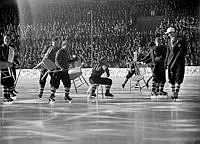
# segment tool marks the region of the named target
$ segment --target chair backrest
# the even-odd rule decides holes
[[[53,62],[49,59],[48,58],[44,58],[41,63],[41,66],[45,68],[46,69],[51,71],[56,69],[57,67],[54,62]]]
[[[82,71],[79,71],[71,69],[67,72],[69,73],[70,80],[74,80],[82,75]]]
[[[0,70],[3,69],[9,68],[12,67],[12,63],[0,61]]]
[[[83,65],[83,63],[80,63],[78,67],[76,67],[69,69],[68,74],[69,72],[70,80],[73,80],[81,76],[82,74],[82,70],[81,69]]]

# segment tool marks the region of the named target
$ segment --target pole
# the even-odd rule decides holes
[[[91,9],[90,11],[90,16],[91,30],[90,36],[91,42],[91,64],[93,67],[93,55],[94,51],[93,46],[93,14]]]

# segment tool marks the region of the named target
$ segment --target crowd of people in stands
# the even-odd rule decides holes
[[[137,51],[145,55],[148,51],[147,44],[154,39],[156,33],[159,33],[163,35],[163,43],[166,39],[164,33],[169,26],[172,26],[178,30],[180,34],[186,36],[189,43],[188,47],[188,51],[186,59],[187,65],[200,65],[199,34],[199,18],[194,14],[188,13],[188,15],[183,14],[182,11],[186,11],[181,9],[179,14],[171,5],[172,4],[164,1],[157,0],[143,1],[133,1],[129,0],[121,1],[75,1],[70,3],[60,0],[59,3],[52,2],[48,3],[44,3],[40,2],[34,6],[27,3],[27,6],[17,10],[16,7],[8,7],[4,5],[0,5],[1,8],[0,17],[5,20],[0,21],[1,35],[8,33],[12,34],[13,41],[19,50],[19,56],[21,60],[21,64],[22,68],[32,68],[40,62],[41,60],[40,54],[45,45],[49,45],[52,37],[59,36],[61,40],[67,39],[70,43],[71,47],[71,53],[78,55],[81,60],[85,63],[84,67],[91,67],[93,62],[102,55],[107,56],[109,63],[111,67],[125,67],[131,52]],[[135,28],[136,20],[138,16],[163,16],[163,19],[155,31],[149,31],[137,32]]]

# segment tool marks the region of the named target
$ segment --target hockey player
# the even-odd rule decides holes
[[[14,86],[14,81],[15,83],[14,77],[11,66],[7,68],[1,69],[1,83],[3,87],[3,101],[5,104],[8,103],[12,103],[13,99],[11,97],[12,89]],[[3,38],[3,45],[0,46],[0,61],[4,62],[8,62],[11,65],[13,65],[15,54],[15,49],[10,45],[11,43],[11,36],[8,34],[6,34]]]
[[[178,36],[178,34],[173,27],[170,27],[166,30],[168,31],[164,34],[168,34],[170,38],[168,42],[167,54],[166,59],[166,64],[168,68],[168,74],[169,82],[171,85],[172,90],[172,94],[171,98],[176,100],[178,97],[179,90],[184,78],[185,68],[185,57],[187,53],[187,43],[185,38],[181,36]]]
[[[55,55],[57,51],[58,51],[60,47],[59,44],[60,44],[59,37],[55,37],[53,38],[52,39],[52,44],[45,47],[42,52],[41,54],[41,58],[44,58],[45,57],[49,59],[53,62],[55,62]],[[43,93],[46,82],[47,76],[49,75],[45,75],[47,71],[47,69],[43,67],[41,67],[40,80],[39,78],[40,91],[38,95],[39,98],[42,98]],[[50,74],[50,78],[52,76],[51,72]]]
[[[134,52],[134,56],[132,56],[132,54],[130,50],[129,49],[130,58],[128,58],[132,61],[130,62],[129,63],[129,68],[128,73],[125,78],[124,82],[122,84],[122,88],[123,90],[125,86],[128,81],[133,75],[137,73],[138,69],[137,70],[136,63],[139,58],[140,60],[141,54],[139,53],[138,55],[138,52]],[[135,88],[138,88],[139,86],[139,80],[138,80],[135,86]]]
[[[69,95],[71,84],[71,83],[68,71],[69,67],[70,64],[73,63],[79,59],[76,57],[71,57],[70,54],[70,48],[69,44],[67,40],[66,40],[62,42],[62,46],[60,50],[56,53],[55,59],[55,63],[58,68],[58,71],[54,73],[52,77],[51,90],[51,94],[49,99],[49,103],[54,103],[55,99],[55,93],[58,88],[59,88],[60,82],[61,80],[64,86],[65,91],[65,95],[64,100],[69,102],[70,104],[72,100],[72,99]]]
[[[90,78],[89,76],[89,81],[91,84],[99,84],[106,85],[106,89],[105,96],[110,97],[114,97],[113,94],[110,93],[110,89],[112,84],[112,80],[109,78],[108,78],[110,75],[108,67],[106,58],[104,57],[102,57],[93,68],[92,71]],[[95,85],[93,85],[92,88],[90,96],[91,98],[95,98],[96,96],[95,91],[97,86]],[[101,77],[103,73],[105,73],[106,71],[107,77]]]
[[[166,51],[166,47],[163,45],[161,43],[160,35],[157,35],[155,39],[155,42],[151,42],[149,45],[151,49],[150,51],[145,58],[142,59],[144,60],[140,60],[146,63],[151,63],[152,75],[153,79],[152,80],[152,90],[151,94],[152,96],[165,95],[166,97],[167,93],[168,92],[163,91],[166,80],[165,69],[165,63]]]

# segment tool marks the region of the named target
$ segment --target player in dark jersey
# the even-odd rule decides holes
[[[168,27],[166,34],[168,34],[170,38],[168,42],[167,54],[166,59],[166,64],[168,67],[168,76],[169,82],[171,85],[172,90],[172,94],[171,98],[176,100],[178,97],[179,90],[184,78],[185,68],[185,57],[187,53],[187,42],[185,37],[181,36],[178,35],[174,28],[170,27],[169,29]]]
[[[58,68],[58,71],[54,73],[52,77],[51,90],[51,94],[49,100],[50,104],[51,103],[55,101],[55,93],[58,88],[59,88],[60,82],[61,80],[64,86],[65,91],[65,95],[64,100],[69,102],[70,104],[72,100],[72,99],[69,95],[71,85],[71,81],[70,80],[68,71],[69,67],[70,64],[73,63],[79,59],[76,57],[71,57],[70,54],[70,48],[69,44],[67,40],[66,40],[62,42],[62,47],[56,54],[55,59],[55,63]]]
[[[52,40],[52,44],[47,46],[46,45],[41,54],[41,58],[44,58],[45,57],[49,59],[53,62],[55,62],[55,55],[59,48],[60,48],[59,43],[60,45],[59,37],[54,37]],[[49,75],[45,75],[47,71],[47,69],[43,67],[41,67],[40,80],[39,78],[40,91],[38,97],[41,98],[42,98],[43,93],[46,82],[47,76]],[[52,75],[50,72],[50,76]]]
[[[106,58],[104,57],[102,58],[101,58],[97,64],[93,67],[91,75],[89,78],[89,82],[92,84],[98,84],[97,85],[99,84],[106,85],[106,89],[105,96],[110,97],[114,97],[113,94],[110,93],[110,89],[112,84],[112,80],[109,78],[108,78],[110,75],[108,67]],[[92,88],[90,96],[91,98],[96,97],[95,91],[97,86],[95,85],[93,85]],[[105,73],[106,71],[107,77],[101,77],[103,73]]]
[[[141,60],[142,61],[146,63],[151,63],[152,75],[153,79],[152,80],[152,93],[151,91],[152,96],[165,95],[167,95],[167,92],[163,91],[166,80],[165,67],[166,48],[165,46],[161,44],[160,37],[160,35],[157,35],[155,39],[155,42],[151,42],[149,45],[151,48],[150,52],[148,53],[146,57]]]
[[[13,99],[11,97],[12,90],[14,86],[15,81],[13,72],[12,71],[12,66],[7,68],[1,69],[1,85],[3,86],[2,91],[3,89],[3,103],[12,103]],[[0,47],[0,61],[4,62],[8,62],[9,64],[13,65],[14,61],[15,54],[15,50],[11,45],[11,36],[8,34],[6,34],[3,38],[3,42],[4,42]]]

